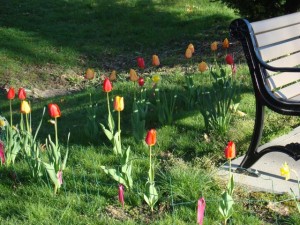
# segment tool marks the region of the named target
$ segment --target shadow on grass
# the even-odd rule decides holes
[[[51,1],[47,0],[43,1],[33,0],[21,2],[13,0],[4,2],[0,9],[1,18],[0,25],[0,32],[1,36],[0,47],[8,58],[30,64],[38,65],[53,64],[72,66],[79,65],[83,66],[100,67],[104,69],[120,68],[127,70],[134,65],[136,56],[147,53],[150,61],[151,55],[165,50],[170,51],[169,54],[174,54],[174,49],[180,47],[180,55],[184,50],[181,45],[185,46],[192,40],[206,40],[209,36],[209,42],[220,36],[228,33],[228,25],[232,18],[229,13],[217,12],[210,14],[191,13],[187,15],[175,10],[164,11],[162,5],[167,4],[174,4],[167,1],[158,2],[141,0],[133,1],[114,1],[98,0],[82,1],[78,0],[66,1],[59,0]]]

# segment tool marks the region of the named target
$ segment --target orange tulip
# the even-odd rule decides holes
[[[15,97],[15,92],[14,88],[10,87],[7,93],[7,99],[10,100],[14,99]]]
[[[133,81],[137,81],[139,79],[135,70],[134,69],[130,69],[130,80]]]
[[[154,129],[150,129],[152,130],[149,130],[146,136],[145,140],[148,146],[152,146],[156,144],[156,130]]]
[[[103,90],[104,92],[108,92],[112,91],[112,85],[109,79],[107,78],[106,77],[103,83]]]
[[[86,70],[85,77],[85,79],[90,80],[94,79],[95,73],[93,69],[89,68]]]
[[[225,156],[226,158],[231,160],[232,159],[236,157],[236,152],[235,143],[231,141],[229,141],[224,151]]]
[[[226,37],[223,42],[223,48],[229,48],[229,41]]]
[[[216,51],[218,46],[217,47],[218,43],[216,41],[211,44],[211,49],[212,51]]]
[[[110,75],[109,77],[110,81],[115,81],[117,79],[116,75],[116,71],[114,70],[113,70]]]
[[[187,48],[185,53],[185,57],[188,59],[190,59],[192,56],[192,50],[189,48]]]
[[[193,55],[194,51],[195,53],[194,45],[190,43],[188,46],[188,49],[190,49]]]
[[[152,58],[152,65],[155,66],[159,66],[160,65],[160,61],[158,56],[157,55],[153,55]]]
[[[57,104],[51,103],[49,104],[48,105],[48,112],[50,116],[50,117],[55,118],[57,118],[61,116],[61,112],[59,106]]]
[[[124,98],[119,96],[116,96],[115,99],[114,104],[114,108],[116,111],[120,111],[119,112],[124,110]]]
[[[31,109],[29,103],[27,101],[23,100],[21,103],[21,108],[20,109],[21,113],[25,114],[29,114],[31,111]]]
[[[198,66],[199,71],[202,72],[206,71],[208,66],[207,65],[203,60]]]
[[[18,93],[18,98],[21,100],[25,100],[26,98],[26,93],[24,88],[19,88]]]

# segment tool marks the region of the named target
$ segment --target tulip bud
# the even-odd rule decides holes
[[[138,57],[137,60],[138,67],[141,69],[145,69],[145,65],[144,58],[140,57]]]
[[[225,58],[225,60],[227,64],[232,65],[234,64],[234,60],[232,56],[233,55],[228,54]]]
[[[143,87],[145,83],[144,78],[140,77],[138,81],[139,86]]]
[[[212,51],[216,51],[217,49],[217,47],[218,43],[216,41],[211,44],[211,49]]]
[[[192,53],[191,49],[187,48],[185,53],[185,57],[188,59],[190,59],[192,57]]]
[[[152,65],[155,66],[159,66],[160,65],[160,61],[158,56],[157,55],[153,55],[152,58]]]
[[[115,81],[117,79],[116,75],[116,71],[114,70],[113,70],[110,75],[109,77],[110,81]]]
[[[146,136],[145,141],[146,142],[148,146],[152,146],[156,144],[156,130],[154,129],[152,129],[148,131]]]
[[[229,48],[229,41],[226,37],[223,42],[223,48]]]
[[[94,79],[95,73],[93,69],[89,68],[86,70],[85,77],[85,79],[90,80]]]
[[[21,100],[25,100],[26,98],[26,93],[24,88],[20,88],[18,91],[18,98]]]
[[[133,81],[137,81],[138,79],[138,77],[136,71],[134,69],[130,69],[130,80]]]
[[[116,96],[114,102],[114,109],[117,111],[123,111],[124,109],[124,98],[119,96]]]
[[[7,93],[7,99],[10,100],[14,99],[15,97],[15,92],[14,88],[10,87]]]
[[[112,85],[109,79],[107,78],[106,77],[103,83],[103,90],[104,92],[108,92],[112,91]]]
[[[198,66],[199,71],[202,72],[206,71],[208,66],[207,65],[203,60]]]
[[[5,162],[5,156],[4,145],[2,141],[0,141],[0,152],[1,164],[4,164]]]
[[[194,51],[195,53],[194,45],[193,44],[189,44],[188,47],[188,49],[190,49],[193,55]]]
[[[61,112],[59,106],[57,104],[51,103],[49,104],[48,105],[48,110],[49,116],[53,118],[57,118],[61,116]]]
[[[124,207],[124,188],[122,184],[119,184],[118,197],[120,204],[121,202],[122,207]]]
[[[29,114],[31,111],[31,109],[29,103],[27,101],[23,100],[21,103],[21,105],[20,109],[21,113],[25,114]]]
[[[229,142],[228,143],[224,151],[225,157],[228,159],[232,159],[236,157],[236,152],[235,143],[231,141]]]

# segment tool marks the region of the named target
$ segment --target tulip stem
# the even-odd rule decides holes
[[[152,146],[149,146],[149,150],[150,154],[149,153],[150,157],[150,171],[149,176],[150,174],[149,178],[151,185],[153,183],[152,176]]]
[[[26,127],[28,132],[30,132],[28,118],[28,114],[27,113],[25,114],[26,120]]]
[[[109,99],[109,92],[107,92],[107,105],[109,116],[109,118],[111,114],[110,110]]]
[[[56,143],[56,147],[58,147],[58,137],[57,124],[57,117],[55,117],[55,135]]]
[[[118,127],[119,141],[121,147],[121,135],[120,122],[121,118],[120,115],[120,111],[118,111]]]
[[[10,99],[10,123],[12,127],[13,125],[12,112],[12,104]]]

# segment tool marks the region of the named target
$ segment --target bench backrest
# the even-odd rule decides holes
[[[259,53],[264,61],[268,64],[274,67],[296,67],[300,65],[300,12],[283,16],[251,23]],[[286,72],[278,73],[268,70],[267,69],[266,83],[275,96],[285,99],[293,99],[300,95],[300,85],[297,83],[300,79],[300,73],[296,73]]]

